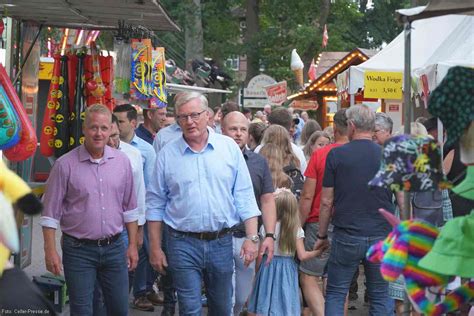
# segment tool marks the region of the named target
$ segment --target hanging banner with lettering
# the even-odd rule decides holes
[[[395,99],[397,100],[402,99],[402,94],[403,74],[400,72],[376,72],[366,71],[364,75],[364,97],[369,98],[391,99]]]
[[[287,83],[286,81],[282,81],[274,84],[269,85],[264,87],[268,99],[272,104],[276,105],[280,105],[287,100]]]

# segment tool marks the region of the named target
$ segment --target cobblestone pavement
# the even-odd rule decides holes
[[[41,275],[47,272],[44,263],[43,238],[41,228],[38,223],[39,217],[35,217],[33,221],[32,246],[32,264],[24,269],[25,273],[30,277]],[[359,286],[358,301],[350,302],[349,306],[355,308],[354,310],[349,310],[349,316],[357,316],[368,315],[368,307],[364,305],[363,300],[364,291],[363,278],[362,272],[359,278]],[[130,308],[129,315],[136,316],[142,316],[161,315],[162,307],[156,306],[154,312],[145,312]],[[62,255],[59,245],[60,234],[56,233],[57,247],[60,255]],[[68,305],[66,305],[61,315],[69,315],[69,310]],[[203,314],[205,316],[206,309],[204,309]],[[132,301],[132,297],[130,297],[130,302]],[[178,315],[177,311],[175,315]]]

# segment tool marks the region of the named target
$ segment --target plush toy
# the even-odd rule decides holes
[[[446,287],[450,280],[449,276],[429,271],[420,267],[418,263],[431,249],[439,233],[436,227],[426,222],[419,220],[409,220],[400,222],[391,214],[385,211],[381,213],[393,224],[399,222],[385,240],[373,245],[367,253],[367,259],[372,262],[381,264],[381,274],[386,281],[395,281],[401,273],[404,277],[407,294],[417,311],[427,315],[440,315],[457,309],[462,304],[467,302],[474,297],[474,281],[467,282],[453,291],[446,294]],[[435,291],[435,298],[428,298],[427,292],[428,287],[430,292]]]
[[[17,175],[6,167],[6,166],[0,158],[0,275],[5,263],[8,259],[10,255],[10,251],[19,252],[19,245],[18,232],[13,210],[12,205],[27,214],[31,215],[40,213],[42,209],[42,204],[38,198],[33,193],[26,183]]]
[[[37,214],[41,212],[43,207],[41,202],[32,192],[31,188],[17,175],[14,172],[7,168],[5,164],[0,159],[0,189],[3,193],[14,205],[16,207],[26,214],[31,215]]]

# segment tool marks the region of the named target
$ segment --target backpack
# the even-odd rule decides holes
[[[304,183],[304,178],[301,172],[297,167],[292,164],[289,165],[283,168],[283,170],[290,178],[292,182],[292,185],[291,190],[298,200],[299,200]]]

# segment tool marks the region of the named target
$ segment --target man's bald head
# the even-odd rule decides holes
[[[246,146],[248,138],[248,131],[249,123],[246,117],[241,113],[237,111],[234,111],[227,114],[224,118],[222,122],[222,133],[227,136],[231,137],[239,146],[242,150]]]

